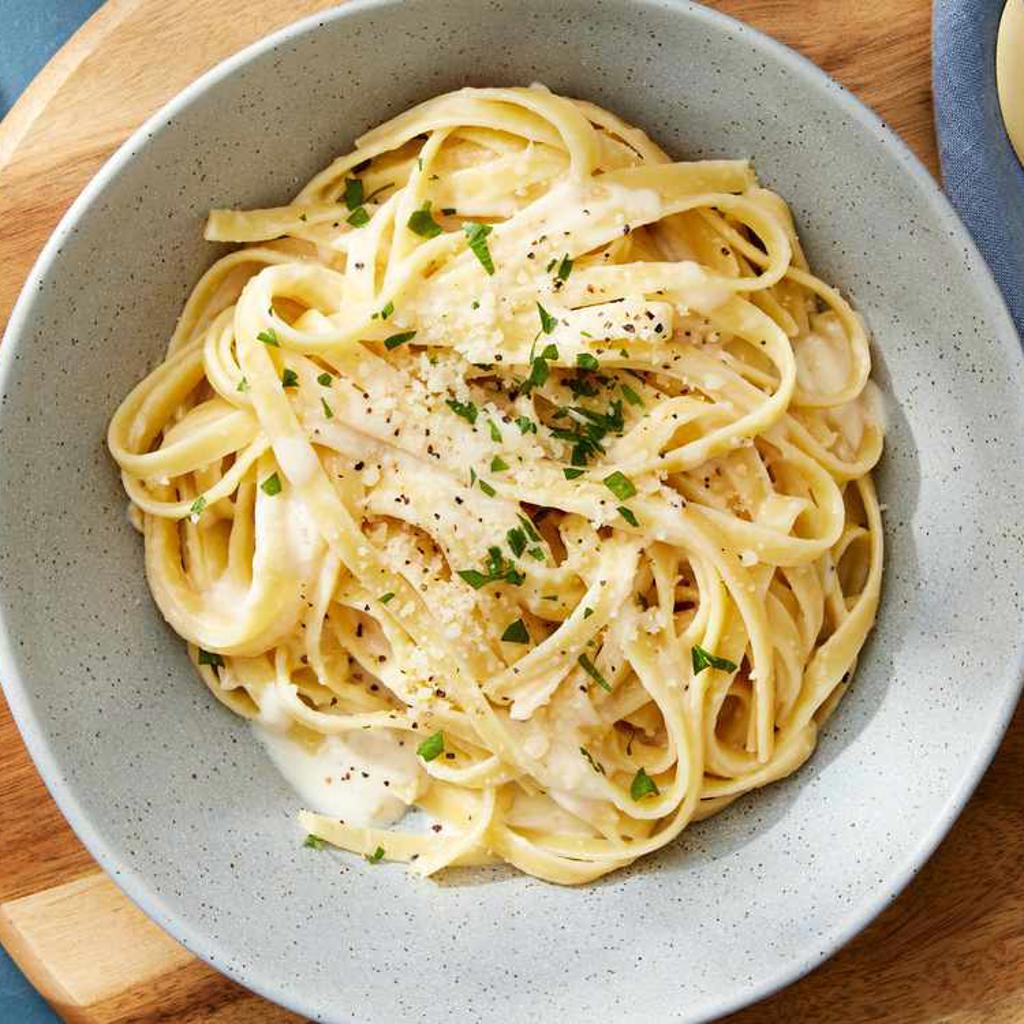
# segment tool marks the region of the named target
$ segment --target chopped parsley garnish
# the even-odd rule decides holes
[[[444,735],[443,731],[438,731],[420,743],[417,749],[417,755],[425,761],[431,761],[437,758],[440,754],[444,752]]]
[[[537,308],[541,324],[541,331],[545,334],[551,334],[557,325],[557,318],[546,311],[544,307],[537,301]]]
[[[463,403],[455,399],[446,399],[446,405],[457,415],[466,420],[471,424],[475,424],[478,414],[478,410],[473,402]]]
[[[505,471],[509,468],[507,463],[499,456],[494,456],[490,464],[490,468],[492,472],[500,472]]]
[[[485,564],[486,573],[473,569],[459,570],[456,574],[476,590],[488,584],[503,581],[515,585],[521,585],[525,579],[525,575],[515,567],[514,563],[503,556],[501,550],[498,546],[493,546],[488,549],[488,558]]]
[[[416,335],[417,331],[413,330],[394,334],[388,337],[383,341],[386,349],[391,350],[400,346],[411,340]]]
[[[614,495],[621,500],[627,500],[632,497],[637,493],[634,485],[631,480],[619,471],[616,471],[604,478],[603,482]]]
[[[580,654],[577,660],[580,666],[595,683],[608,692],[612,690],[611,686],[586,654]]]
[[[692,649],[692,663],[694,674],[698,674],[708,667],[728,672],[735,672],[738,665],[730,660],[713,655],[699,645],[694,645]]]
[[[559,353],[557,347],[553,344],[548,344],[540,354],[535,357],[531,357],[531,368],[529,376],[519,387],[519,394],[527,394],[535,387],[542,386],[548,379],[551,372],[547,362],[559,359]]]
[[[308,218],[307,219],[307,214],[304,212],[299,214],[299,220],[303,222],[307,222]]]
[[[285,368],[281,375],[282,386],[285,388],[293,388],[298,387],[299,379],[296,371],[290,368]]]
[[[495,488],[481,478],[478,482],[481,491],[487,495],[487,496],[494,497],[496,493]]]
[[[634,801],[638,801],[648,796],[655,795],[659,795],[660,791],[654,780],[648,775],[642,766],[636,773],[630,787],[630,796]]]
[[[594,610],[589,606],[584,609],[583,619],[585,620],[594,614]]]
[[[424,203],[422,207],[411,214],[407,223],[408,228],[421,237],[431,239],[443,233],[443,229],[434,219],[431,213],[431,204],[429,200]]]
[[[386,320],[394,313],[394,303],[390,300],[378,313],[374,314],[374,317],[378,317],[382,320]]]
[[[530,644],[530,637],[526,627],[522,619],[518,619],[507,626],[501,637],[502,642],[522,644]]]
[[[346,179],[343,197],[344,202],[349,211],[354,211],[364,203],[364,186],[362,180],[358,178]]]
[[[550,273],[557,263],[558,262],[557,257],[553,257],[547,265],[545,269],[545,273]]]
[[[510,549],[516,557],[521,556],[528,544],[527,538],[522,528],[517,527],[509,530],[506,535]]]
[[[521,415],[515,421],[521,433],[524,435],[528,433],[537,433],[537,424],[527,416]]]
[[[218,653],[210,652],[203,649],[199,649],[198,654],[198,661],[199,665],[207,665],[216,669],[224,666],[225,662],[223,656]]]
[[[346,220],[351,226],[358,228],[364,226],[369,223],[370,217],[364,206],[359,206],[349,214]]]
[[[380,596],[379,601],[383,604],[388,604],[395,596],[394,592],[388,592]]]
[[[333,409],[322,395],[321,397],[321,402],[324,415],[326,419],[332,419],[334,415]]]
[[[617,510],[625,521],[630,525],[634,527],[638,527],[638,520],[634,513],[626,506],[619,506]]]
[[[328,372],[324,372],[318,375],[317,380],[319,384],[325,387],[331,387],[333,382],[333,376]]]
[[[603,765],[596,761],[590,753],[585,747],[581,746],[579,749],[581,754],[588,762],[594,771],[602,775],[606,774]]]
[[[201,495],[195,499],[190,507],[190,514],[197,517],[201,516],[207,505],[207,501],[206,497]]]
[[[539,542],[541,539],[532,522],[527,516],[520,514],[518,517],[528,538],[532,541]]]
[[[261,490],[269,496],[274,496],[280,493],[282,489],[282,485],[278,473],[275,471],[260,484]]]
[[[273,328],[270,328],[260,332],[257,336],[257,340],[269,346],[276,347],[280,347],[280,345],[276,332]]]
[[[579,468],[572,468],[566,467],[562,469],[566,480],[573,480],[583,475],[584,470]]]
[[[469,247],[483,267],[488,275],[493,275],[495,271],[493,261],[488,247],[487,236],[492,232],[492,226],[476,223],[466,223],[463,227]]]
[[[546,561],[546,555],[540,547],[532,547],[527,553],[536,560],[541,561]]]
[[[244,375],[239,382],[237,386],[237,391],[243,393],[249,391],[250,387],[246,377]]]
[[[581,368],[588,370],[597,370],[600,366],[599,362],[596,357],[589,353],[579,353],[576,358],[576,365]]]
[[[377,846],[373,854],[366,856],[367,863],[376,864],[382,860],[385,854],[385,849],[381,846]]]
[[[621,434],[624,428],[621,401],[613,401],[607,413],[600,413],[582,406],[574,406],[561,409],[555,415],[559,417],[570,417],[576,421],[572,429],[562,428],[553,429],[552,433],[554,437],[572,444],[571,464],[576,467],[585,466],[591,457],[605,450],[601,442],[608,433]]]
[[[307,834],[303,843],[303,847],[311,848],[317,850],[322,850],[326,845],[326,841],[315,835],[311,834]]]
[[[621,389],[624,396],[629,403],[635,406],[643,406],[644,404],[643,400],[638,393],[627,384],[622,384]]]
[[[490,436],[492,441],[499,443],[502,441],[502,435],[498,427],[493,420],[489,420],[488,423]]]
[[[566,254],[559,263],[556,276],[558,280],[563,281],[567,280],[571,273],[573,268],[574,261]]]

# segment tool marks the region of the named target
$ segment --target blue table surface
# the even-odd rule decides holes
[[[102,0],[0,0],[0,110],[0,116],[5,115],[19,95],[51,56],[82,23],[101,5]],[[0,1022],[14,1024],[59,1024],[59,1019],[32,987],[6,954],[0,949]]]

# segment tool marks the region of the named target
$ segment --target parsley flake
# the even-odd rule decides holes
[[[515,421],[517,426],[522,434],[524,435],[528,433],[537,433],[537,424],[527,416],[521,415]]]
[[[347,223],[356,228],[362,227],[369,223],[370,217],[364,206],[360,206],[353,210],[346,219]]]
[[[379,597],[379,601],[383,604],[388,604],[395,596],[394,592],[387,592]]]
[[[493,420],[489,420],[488,423],[490,436],[492,441],[499,443],[502,441],[502,435],[498,427]]]
[[[225,662],[223,656],[218,653],[210,652],[203,649],[199,649],[198,654],[198,661],[199,665],[207,665],[217,669],[225,666]]]
[[[583,353],[577,354],[576,361],[576,365],[581,368],[588,370],[597,370],[600,366],[599,362],[596,357],[589,353]]]
[[[481,491],[490,497],[494,497],[496,493],[495,488],[481,478],[478,482]]]
[[[573,269],[574,261],[566,254],[559,263],[557,273],[557,279],[564,282],[570,275]]]
[[[271,347],[280,347],[280,345],[276,332],[272,327],[258,333],[257,340]]]
[[[445,404],[458,416],[466,420],[471,424],[475,424],[478,414],[478,410],[473,402],[463,403],[455,399],[448,399]]]
[[[642,766],[636,773],[630,787],[630,796],[634,801],[638,801],[648,796],[655,795],[659,795],[660,791],[654,780],[648,775]]]
[[[527,538],[522,528],[516,527],[508,531],[506,535],[510,549],[516,557],[521,556],[528,544]]]
[[[608,489],[617,497],[621,500],[627,500],[637,494],[636,489],[631,480],[619,471],[616,471],[604,478],[603,482]]]
[[[236,390],[241,393],[249,392],[250,386],[246,378],[244,375],[239,382]]]
[[[577,468],[563,467],[563,473],[566,480],[573,480],[583,475],[584,471],[583,469]]]
[[[545,334],[551,334],[557,325],[557,318],[546,311],[544,307],[537,301],[537,308],[541,324],[541,331]]]
[[[319,384],[325,387],[331,387],[333,382],[333,376],[328,372],[324,372],[318,375],[317,380]]]
[[[469,247],[485,270],[488,275],[493,275],[495,271],[493,261],[488,246],[487,237],[493,229],[488,225],[477,223],[465,223],[463,227]]]
[[[530,644],[530,637],[526,627],[522,619],[520,618],[509,624],[501,636],[501,640],[504,642],[520,644]]]
[[[608,692],[612,690],[611,686],[586,654],[580,654],[577,660],[580,666],[595,683]]]
[[[282,486],[278,473],[275,471],[260,484],[261,490],[269,496],[275,496],[281,492]]]
[[[412,339],[416,335],[416,331],[412,330],[391,335],[384,340],[385,349],[392,350],[404,344]]]
[[[458,570],[456,574],[474,589],[479,589],[488,584],[503,581],[516,586],[521,585],[525,579],[525,574],[518,570],[513,562],[502,555],[500,547],[493,546],[488,549],[488,558],[485,565],[486,573],[473,569]]]
[[[350,211],[354,211],[364,203],[364,186],[362,180],[358,178],[346,179],[343,196],[343,200],[346,206]]]
[[[322,395],[321,397],[321,402],[324,415],[326,419],[332,419],[334,415],[333,409]]]
[[[312,834],[307,834],[302,845],[305,847],[317,850],[322,850],[326,845],[326,841],[320,837]]]
[[[715,656],[699,645],[694,645],[691,652],[694,675],[698,674],[708,667],[728,672],[736,672],[737,664],[727,659]]]
[[[424,203],[422,207],[411,214],[407,223],[408,228],[418,235],[426,239],[431,239],[443,233],[443,229],[434,219],[431,213],[431,204],[429,200]]]
[[[580,745],[579,750],[581,754],[588,762],[595,772],[602,775],[606,774],[604,767],[597,761],[594,758],[586,748]]]
[[[644,404],[643,400],[637,392],[627,384],[622,384],[621,388],[623,395],[629,403],[635,406],[643,406]]]
[[[626,506],[619,506],[617,510],[627,523],[635,528],[639,526],[637,518],[633,512]]]
[[[190,507],[190,515],[197,517],[201,516],[207,505],[207,501],[206,497],[201,495],[195,499]]]
[[[383,858],[385,854],[385,849],[381,846],[377,846],[373,854],[365,857],[368,863],[373,864],[379,863]]]
[[[443,731],[438,731],[420,743],[417,749],[417,755],[427,762],[434,760],[444,751],[444,735]]]
[[[505,471],[509,468],[507,463],[499,456],[495,456],[492,460],[490,466],[491,472],[500,472]]]
[[[299,379],[297,374],[292,368],[285,368],[282,373],[281,379],[283,388],[294,388],[298,387]]]

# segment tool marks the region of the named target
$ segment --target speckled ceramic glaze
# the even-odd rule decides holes
[[[145,910],[196,953],[254,989],[319,1021],[698,1021],[765,994],[824,959],[895,895],[938,842],[985,768],[1018,694],[1021,667],[1023,374],[1019,345],[987,270],[928,175],[876,118],[809,64],[749,29],[697,6],[652,0],[354,3],[272,37],[216,69],[158,114],[111,160],[64,220],[25,287],[2,350],[3,403],[0,412],[0,674],[32,754],[63,811],[99,861]],[[419,100],[460,85],[533,82],[612,107],[681,157],[752,156],[763,179],[790,199],[816,271],[847,289],[875,335],[876,379],[887,395],[891,429],[880,477],[888,546],[883,608],[853,684],[810,763],[792,779],[749,797],[641,864],[584,889],[563,889],[504,871],[449,874],[439,882],[414,881],[400,868],[301,847],[296,801],[241,722],[207,695],[148,596],[140,546],[102,438],[114,406],[159,357],[185,295],[217,251],[200,239],[208,207],[278,204],[362,131]]]

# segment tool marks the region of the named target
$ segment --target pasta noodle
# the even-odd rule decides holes
[[[193,289],[161,363],[122,402],[107,438],[145,541],[145,569],[154,598],[216,698],[249,720],[309,806],[299,816],[310,838],[429,875],[449,866],[505,862],[552,883],[584,884],[667,844],[686,826],[800,767],[847,685],[877,609],[882,571],[881,517],[870,472],[882,452],[883,426],[864,326],[845,300],[810,271],[787,206],[740,160],[674,162],[643,133],[606,110],[534,88],[465,89],[433,98],[367,133],[280,209],[211,212],[205,237],[243,245],[215,263]]]

